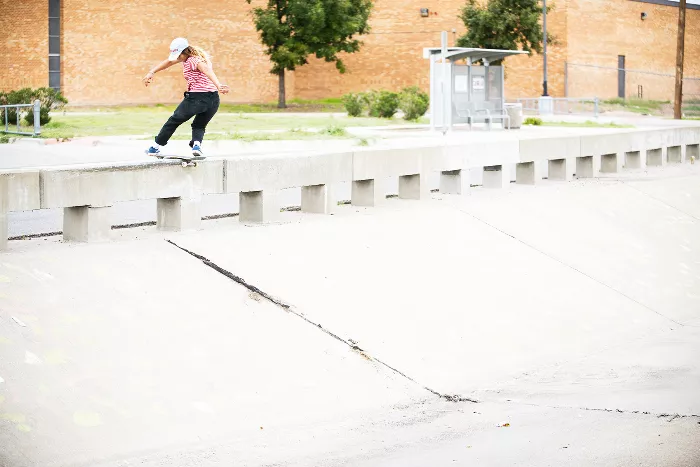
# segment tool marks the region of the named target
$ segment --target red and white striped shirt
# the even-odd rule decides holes
[[[191,56],[183,63],[183,73],[188,85],[188,91],[193,92],[216,92],[217,90],[216,86],[205,74],[198,70],[197,66],[203,60],[199,57]]]

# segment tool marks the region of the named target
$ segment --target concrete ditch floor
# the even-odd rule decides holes
[[[344,206],[333,217],[286,213],[279,224],[249,227],[230,219],[206,222],[203,232],[164,234],[149,228],[120,230],[114,243],[70,246],[55,238],[11,242],[0,263],[0,466],[193,466],[238,465],[403,467],[473,465],[700,466],[700,166],[687,164],[603,179],[494,190],[478,189],[463,197],[434,194],[428,202],[388,199],[386,206],[370,209]]]

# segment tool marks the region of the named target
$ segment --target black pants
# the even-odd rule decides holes
[[[219,107],[220,99],[217,92],[184,92],[184,99],[178,106],[171,117],[166,122],[155,139],[156,143],[162,146],[166,145],[173,134],[180,125],[194,116],[195,117],[191,125],[192,129],[192,139],[189,146],[192,147],[194,141],[202,142],[205,132],[206,126],[216,113]]]

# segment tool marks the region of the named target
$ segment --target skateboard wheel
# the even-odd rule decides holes
[[[184,160],[181,164],[183,168],[187,166],[187,162],[184,162]]]

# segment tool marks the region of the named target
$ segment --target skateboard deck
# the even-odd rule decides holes
[[[205,159],[205,157],[197,156],[198,157],[192,156],[168,155],[161,154],[156,156],[159,159],[171,159],[180,160],[183,168],[188,166],[197,167],[197,161]]]

